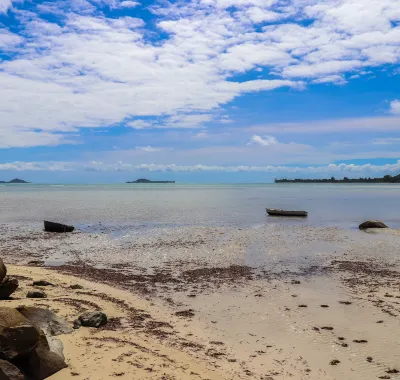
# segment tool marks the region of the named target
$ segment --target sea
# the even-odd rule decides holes
[[[400,186],[395,184],[182,184],[108,184],[100,185],[0,184],[0,223],[20,224],[36,226],[42,225],[43,220],[48,220],[71,224],[84,231],[94,231],[99,224],[114,227],[113,231],[119,228],[127,229],[187,226],[249,226],[274,223],[332,226],[348,229],[357,228],[360,222],[370,219],[378,219],[395,228],[400,227]],[[308,211],[308,218],[285,218],[269,217],[266,213],[266,208],[276,208]]]

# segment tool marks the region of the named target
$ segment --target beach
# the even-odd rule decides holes
[[[229,205],[221,206],[223,215],[216,218],[216,211],[200,214],[201,202],[194,201],[186,212],[169,213],[170,223],[166,224],[167,214],[138,216],[146,206],[143,202],[132,213],[139,221],[135,225],[116,221],[120,217],[109,207],[109,216],[96,223],[89,217],[71,234],[44,233],[36,222],[3,218],[0,225],[2,258],[8,265],[9,275],[19,279],[20,285],[13,300],[1,301],[8,305],[34,304],[51,309],[71,323],[84,311],[103,310],[109,318],[108,324],[100,328],[81,328],[61,337],[68,367],[51,377],[55,379],[269,379],[396,379],[400,370],[400,355],[398,351],[400,311],[400,231],[388,213],[389,229],[360,231],[357,224],[348,219],[341,225],[335,219],[322,221],[268,218],[263,210],[252,221],[245,210],[235,216],[236,208],[229,214]],[[54,284],[45,288],[47,298],[35,300],[24,297],[34,281],[44,278]],[[163,210],[173,208],[173,201],[162,192],[164,202]],[[72,206],[65,200],[62,213],[73,214]],[[20,194],[8,207],[15,210],[22,198]],[[252,190],[243,197],[251,204]],[[71,284],[81,285],[82,289],[70,289]],[[225,192],[225,204],[233,192]],[[65,191],[56,196],[66,200]],[[76,209],[78,215],[84,211]]]

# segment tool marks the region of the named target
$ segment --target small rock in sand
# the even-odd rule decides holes
[[[366,361],[371,363],[373,360],[373,358],[369,356],[366,358]]]
[[[196,314],[194,314],[194,310],[192,309],[187,309],[189,310],[180,311],[175,313],[176,316],[183,317],[192,317]]]
[[[3,280],[0,285],[0,299],[5,300],[3,299],[7,299],[15,292],[19,285],[19,283],[17,279],[10,279],[7,275]]]
[[[84,327],[95,327],[97,328],[102,326],[106,324],[107,322],[107,315],[102,312],[96,311],[98,312],[87,312],[83,314],[79,317],[79,320]]]
[[[329,364],[332,365],[336,365],[340,363],[340,361],[336,359],[332,360],[331,360]]]
[[[37,280],[32,283],[33,286],[53,286],[53,284],[45,280]]]
[[[47,298],[46,292],[45,294],[43,291],[38,291],[38,290],[36,291],[29,291],[27,294],[27,298]]]
[[[77,284],[70,285],[70,288],[73,289],[83,289],[83,286],[82,286],[78,284]]]

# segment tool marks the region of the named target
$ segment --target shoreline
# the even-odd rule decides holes
[[[82,328],[62,338],[69,367],[51,379],[103,379],[136,377],[140,379],[227,379],[300,380],[388,378],[396,379],[391,370],[400,370],[397,349],[400,338],[400,257],[398,253],[399,231],[393,230],[362,232],[304,226],[273,227],[261,227],[257,229],[196,228],[165,232],[161,235],[145,235],[118,246],[101,235],[72,234],[65,236],[42,233],[28,235],[18,231],[4,242],[3,257],[8,266],[10,276],[18,278],[21,284],[14,301],[4,301],[6,305],[34,304],[52,309],[71,323],[83,311],[103,310],[110,318],[109,324],[99,330]],[[25,298],[26,290],[32,290],[31,281],[44,278],[57,286],[44,288],[49,298],[34,300]],[[73,283],[82,285],[84,289],[72,290],[68,287]],[[53,267],[40,266],[46,261],[61,264]]]

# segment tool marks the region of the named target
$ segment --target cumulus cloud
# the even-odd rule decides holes
[[[393,100],[390,104],[390,112],[394,114],[400,114],[400,101],[398,100]]]
[[[264,146],[276,145],[280,143],[278,141],[275,137],[271,136],[265,136],[253,135],[247,145],[255,145],[253,144]]]
[[[399,38],[400,34],[400,0],[365,1],[361,0],[301,0],[196,0],[166,3],[148,8],[153,15],[151,21],[133,17],[106,17],[105,9],[130,8],[138,5],[135,1],[105,0],[58,0],[40,4],[32,3],[29,12],[18,11],[12,30],[4,29],[0,35],[0,47],[5,55],[0,63],[0,117],[3,129],[10,134],[16,128],[20,130],[20,139],[30,140],[29,133],[46,134],[73,132],[81,128],[119,125],[125,123],[134,128],[197,128],[213,120],[210,113],[246,93],[275,90],[282,87],[300,89],[309,83],[328,83],[343,84],[354,75],[368,75],[368,68],[398,63],[400,58]],[[236,75],[261,69],[258,79],[236,80]],[[13,12],[11,0],[0,0],[0,12]],[[392,113],[400,113],[395,100],[392,104]],[[146,124],[148,117],[157,119],[157,123]],[[51,13],[53,17],[47,21],[43,15]]]

